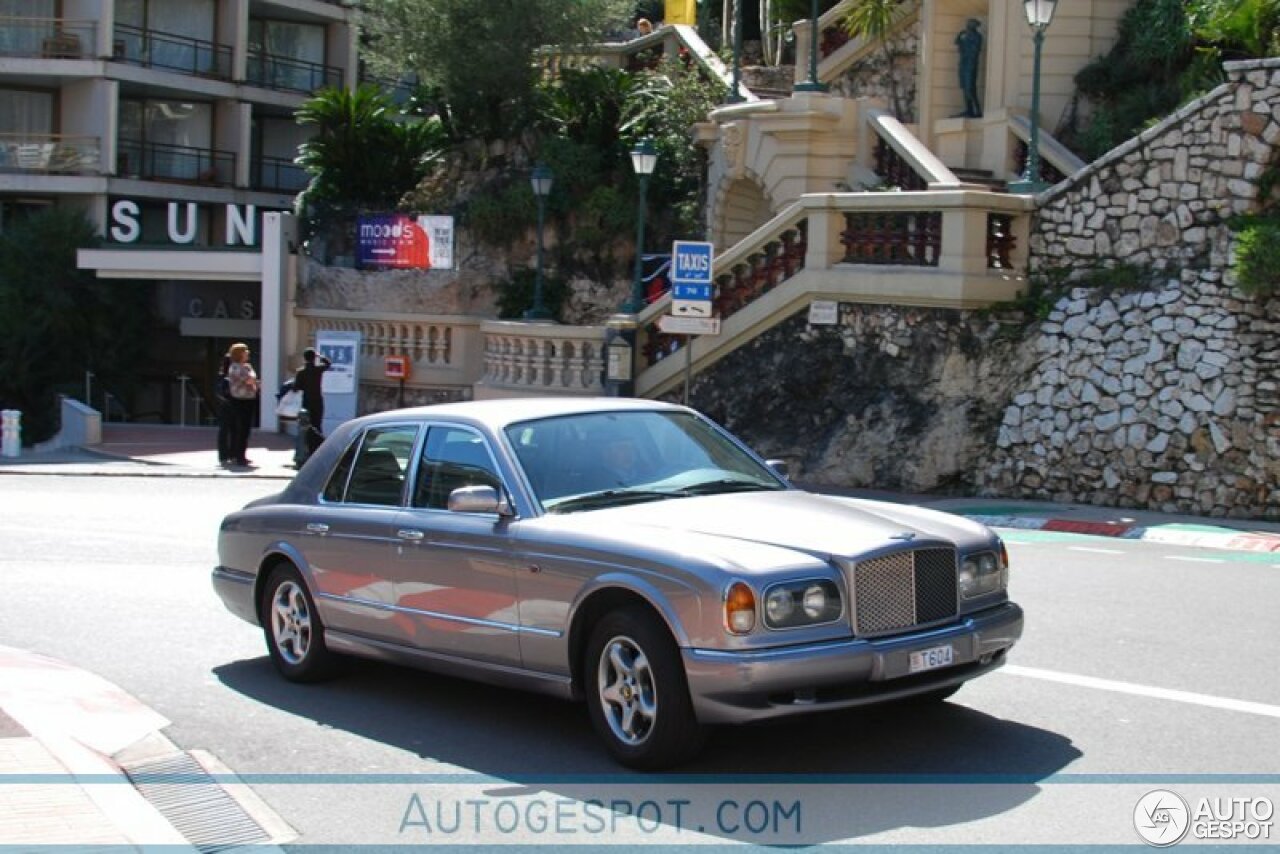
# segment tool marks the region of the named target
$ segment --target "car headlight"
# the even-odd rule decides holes
[[[838,587],[831,581],[810,579],[801,581],[778,583],[767,588],[764,595],[764,621],[767,628],[782,629],[821,624],[837,620],[843,611]]]
[[[961,597],[967,599],[999,592],[1006,589],[1008,578],[1007,554],[1001,542],[998,552],[983,551],[966,557],[962,562],[959,574],[959,586]]]

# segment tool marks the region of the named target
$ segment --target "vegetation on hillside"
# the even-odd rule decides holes
[[[1076,76],[1077,90],[1090,106],[1087,119],[1071,118],[1055,134],[1088,162],[1095,159],[1175,110],[1180,105],[1224,81],[1222,63],[1226,61],[1280,55],[1280,0],[1137,0],[1120,20],[1118,39],[1111,51],[1083,68]]]
[[[367,43],[363,51],[367,62],[375,71],[395,78],[412,71],[432,98],[450,137],[456,142],[472,139],[492,141],[517,138],[534,120],[540,69],[535,57],[545,47],[590,43],[628,23],[634,4],[628,0],[523,0],[517,3],[496,3],[491,0],[383,0],[369,6],[364,19]]]

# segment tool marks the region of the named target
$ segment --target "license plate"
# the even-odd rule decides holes
[[[909,668],[909,673],[921,672],[949,666],[953,663],[954,657],[953,647],[949,644],[910,653]]]

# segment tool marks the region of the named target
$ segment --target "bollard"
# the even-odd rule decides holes
[[[310,416],[308,411],[304,408],[299,410],[297,417],[297,435],[295,440],[294,467],[300,469],[309,456],[308,445],[308,435],[311,428]]]
[[[0,412],[0,434],[2,434],[2,442],[0,442],[0,456],[16,458],[21,455],[21,411],[7,409]]]

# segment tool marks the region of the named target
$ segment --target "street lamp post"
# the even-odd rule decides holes
[[[531,185],[537,201],[537,216],[535,285],[533,306],[524,313],[524,318],[528,320],[547,320],[552,318],[551,312],[545,307],[543,296],[543,263],[544,241],[543,237],[545,202],[550,192],[553,180],[551,169],[540,163],[535,166],[531,176]]]
[[[1048,186],[1040,178],[1039,128],[1041,61],[1044,34],[1051,22],[1057,5],[1057,0],[1022,0],[1027,20],[1033,31],[1034,53],[1032,100],[1027,162],[1025,170],[1020,180],[1009,183],[1008,188],[1011,193],[1035,194]]]
[[[631,152],[632,166],[639,180],[639,202],[637,222],[636,253],[631,297],[620,307],[623,314],[639,314],[645,307],[643,275],[643,253],[648,179],[655,169],[658,156],[656,149],[650,139],[645,138]]]
[[[727,100],[731,103],[737,103],[745,100],[741,94],[741,70],[743,47],[743,27],[742,0],[733,0],[732,49],[732,74],[731,91]]]
[[[811,0],[810,27],[810,37],[808,79],[794,86],[794,91],[815,92],[827,92],[827,86],[819,81],[818,76],[819,43],[820,39],[819,8],[819,0]]]

